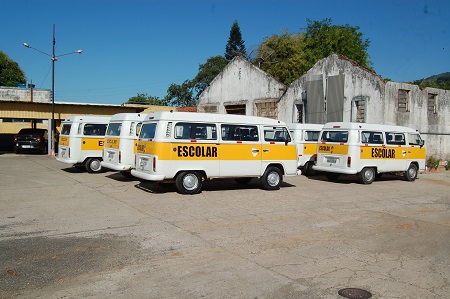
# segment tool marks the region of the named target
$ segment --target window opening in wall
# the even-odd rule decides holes
[[[296,120],[298,123],[302,123],[306,122],[304,120],[304,105],[302,104],[295,104],[297,112],[296,119]]]
[[[246,115],[246,106],[245,104],[243,105],[229,105],[225,106],[225,111],[226,109],[227,114],[231,114]]]
[[[410,110],[409,95],[409,91],[407,90],[398,89],[398,112],[409,112]]]
[[[367,112],[366,114],[367,108],[367,99],[360,97],[352,99],[351,114],[351,121],[353,122],[364,123],[366,122],[366,118]]]
[[[435,113],[437,113],[437,94],[430,94],[432,93],[428,94],[428,100],[427,104],[428,108],[428,112]]]
[[[275,102],[259,102],[261,103],[256,103],[256,115],[262,117],[277,119],[277,103]]]

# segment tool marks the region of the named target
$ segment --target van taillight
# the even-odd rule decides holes
[[[314,154],[313,157],[313,161],[317,161],[317,154]]]
[[[156,157],[153,157],[153,172],[156,172]]]
[[[120,164],[121,162],[121,151],[119,151],[118,156],[118,160]]]
[[[347,159],[347,167],[351,167],[351,158],[350,155]]]
[[[14,142],[17,142],[17,136],[14,136]]]
[[[41,136],[38,136],[37,138],[37,142],[41,142]]]

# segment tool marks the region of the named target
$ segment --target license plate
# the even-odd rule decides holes
[[[29,145],[23,145],[22,148],[30,148],[33,146]]]
[[[146,168],[147,164],[148,161],[146,160],[141,160],[139,166],[140,164],[140,168],[143,170]]]
[[[111,161],[114,157],[114,153],[109,152],[108,155],[108,157]]]
[[[337,163],[338,159],[339,158],[329,157],[326,159],[327,163],[331,163],[333,164]]]

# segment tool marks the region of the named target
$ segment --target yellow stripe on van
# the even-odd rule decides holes
[[[426,151],[425,147],[415,146],[413,147],[409,147],[408,150],[408,158],[416,160],[417,159],[426,159]]]
[[[59,139],[59,145],[62,146],[69,146],[70,138],[65,136],[60,136]]]
[[[118,138],[105,138],[105,148],[108,148],[119,149],[120,145],[120,139]]]
[[[324,143],[326,144],[319,144],[317,147],[318,153],[325,154],[323,153],[334,154],[347,155],[348,153],[348,145],[334,144],[328,144]]]
[[[317,147],[317,143],[312,143],[314,144],[303,144],[303,155],[312,155],[316,154]]]
[[[360,158],[363,159],[406,159],[407,149],[408,148],[396,147],[371,146],[361,146],[360,149]]]
[[[102,150],[104,146],[104,139],[103,137],[101,138],[82,138],[81,141],[81,150]]]

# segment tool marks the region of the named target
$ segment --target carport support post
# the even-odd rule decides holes
[[[48,152],[48,155],[51,156],[52,154],[52,149],[51,145],[53,141],[53,132],[52,123],[51,119],[48,119],[48,128],[47,132],[52,132],[49,134],[47,134],[48,142],[47,148]]]

